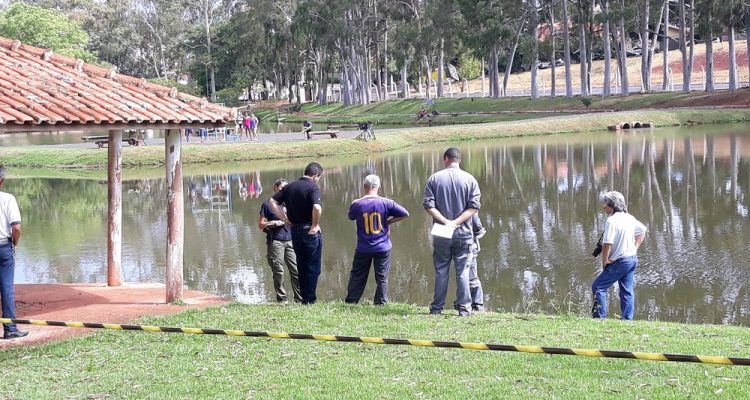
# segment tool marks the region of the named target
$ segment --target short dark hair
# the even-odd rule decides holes
[[[281,185],[282,184],[287,182],[287,180],[283,178],[279,178],[274,181],[273,187],[277,187]]]
[[[304,175],[309,177],[318,176],[322,175],[323,171],[322,167],[319,163],[315,162],[310,162],[306,167],[304,173]]]
[[[460,161],[461,159],[461,153],[459,149],[454,147],[450,147],[452,148],[447,149],[444,154],[443,157],[445,159],[456,160]]]

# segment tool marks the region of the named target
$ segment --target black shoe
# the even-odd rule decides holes
[[[20,338],[24,337],[28,335],[28,332],[26,332],[15,330],[17,331],[13,331],[7,332],[9,331],[4,332],[3,339],[11,339]]]

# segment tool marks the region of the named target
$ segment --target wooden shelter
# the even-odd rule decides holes
[[[122,137],[124,129],[166,129],[165,148],[166,179],[169,189],[167,195],[166,302],[182,301],[184,222],[180,129],[223,126],[234,122],[232,109],[209,103],[206,99],[180,93],[176,89],[152,84],[143,79],[118,74],[114,68],[105,68],[85,63],[81,60],[55,54],[50,50],[25,45],[18,41],[0,37],[0,133],[69,130],[82,131],[107,129],[109,133],[108,152],[108,210],[107,261],[109,286],[121,286],[122,204]]]

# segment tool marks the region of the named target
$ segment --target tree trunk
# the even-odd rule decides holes
[[[663,15],[664,20],[663,23],[663,28],[664,32],[662,45],[663,61],[663,83],[662,88],[665,92],[669,87],[669,81],[670,77],[669,70],[669,37],[667,34],[669,27],[669,0],[665,0]]]
[[[438,77],[436,95],[439,98],[444,96],[443,92],[444,76],[444,38],[440,38],[440,51],[438,63]]]
[[[705,91],[713,93],[715,89],[714,84],[714,75],[713,42],[712,40],[713,32],[711,24],[711,15],[709,10],[706,20],[708,29],[706,44],[706,55],[705,53],[706,62],[705,71],[706,75],[705,80],[706,84]]]
[[[604,15],[603,32],[602,38],[603,42],[604,58],[604,76],[603,91],[602,93],[603,97],[607,97],[611,95],[611,54],[610,29],[608,9],[609,4],[608,0],[600,0],[600,6]]]
[[[650,84],[648,72],[650,68],[649,55],[648,51],[649,47],[648,40],[649,40],[648,29],[650,14],[650,0],[642,0],[641,9],[641,14],[642,18],[640,26],[641,52],[641,92],[644,93],[650,91]]]
[[[744,9],[745,13],[745,28],[746,36],[750,35],[750,4],[746,4]],[[747,53],[748,71],[748,77],[749,81],[748,83],[750,86],[750,40],[747,40],[746,43],[747,48],[746,53]]]
[[[401,81],[402,99],[409,99],[409,86],[407,80],[407,76],[408,60],[406,57],[406,53],[404,50],[403,54],[404,58],[404,62],[401,69]]]
[[[729,29],[729,91],[737,91],[737,62],[735,44],[735,30],[734,26],[730,26]]]
[[[585,25],[587,24],[579,23],[579,45],[580,67],[581,91],[581,96],[585,97],[589,95],[588,63],[587,47]]]
[[[532,14],[531,23],[533,26],[532,33],[533,47],[532,51],[531,80],[531,98],[536,100],[539,96],[538,81],[539,47],[539,25],[538,4],[538,0],[532,0],[531,7],[533,7]]]
[[[660,11],[659,17],[656,21],[656,26],[654,30],[650,40],[650,44],[648,50],[649,55],[648,58],[648,62],[647,77],[649,86],[649,90],[653,90],[652,79],[652,68],[654,64],[654,57],[659,37],[659,33],[661,29],[662,20],[663,20],[664,7],[662,7]],[[664,0],[664,4],[668,4],[669,0]]]
[[[627,63],[627,51],[626,46],[627,34],[625,28],[624,17],[620,16],[619,29],[620,59],[619,65],[621,78],[621,96],[625,97],[629,95],[629,81]]]
[[[493,44],[490,60],[490,90],[492,98],[500,98],[500,91],[498,70],[498,63],[499,53],[498,44]],[[506,66],[506,77],[509,73],[512,63]],[[503,89],[503,94],[505,94],[505,83]]]
[[[426,76],[425,77],[425,81],[426,85],[425,86],[426,92],[425,97],[428,99],[432,98],[431,97],[431,93],[430,70],[430,64],[429,59],[427,55],[423,55],[423,59]]]
[[[565,75],[566,93],[565,97],[569,98],[573,96],[572,83],[571,58],[570,45],[569,18],[567,4],[568,0],[562,0],[562,22],[564,42],[564,59]]]
[[[550,58],[551,62],[550,92],[550,97],[556,97],[556,59],[555,26],[555,21],[554,8],[551,4],[549,8],[550,28],[551,52]]]
[[[388,66],[388,22],[386,18],[385,24],[384,39],[383,62],[384,84],[383,96],[383,100],[389,100],[389,78],[390,76]]]
[[[513,45],[508,54],[508,58],[505,71],[504,72],[502,91],[503,96],[505,96],[507,92],[507,87],[515,55],[521,35],[525,22],[527,13],[525,13],[522,17],[517,28],[515,39]],[[497,46],[493,46],[494,55],[495,71],[495,75],[497,75],[497,72],[499,53]],[[497,85],[497,80],[492,81]],[[498,85],[495,87],[499,89]]]

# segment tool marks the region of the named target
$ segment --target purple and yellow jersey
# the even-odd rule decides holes
[[[389,236],[389,231],[388,222],[389,218],[405,217],[409,215],[408,211],[403,207],[394,201],[378,196],[366,196],[355,201],[351,204],[348,213],[349,220],[356,220],[357,232],[358,240],[356,250],[364,253],[375,253],[384,252],[390,250],[392,246]]]

